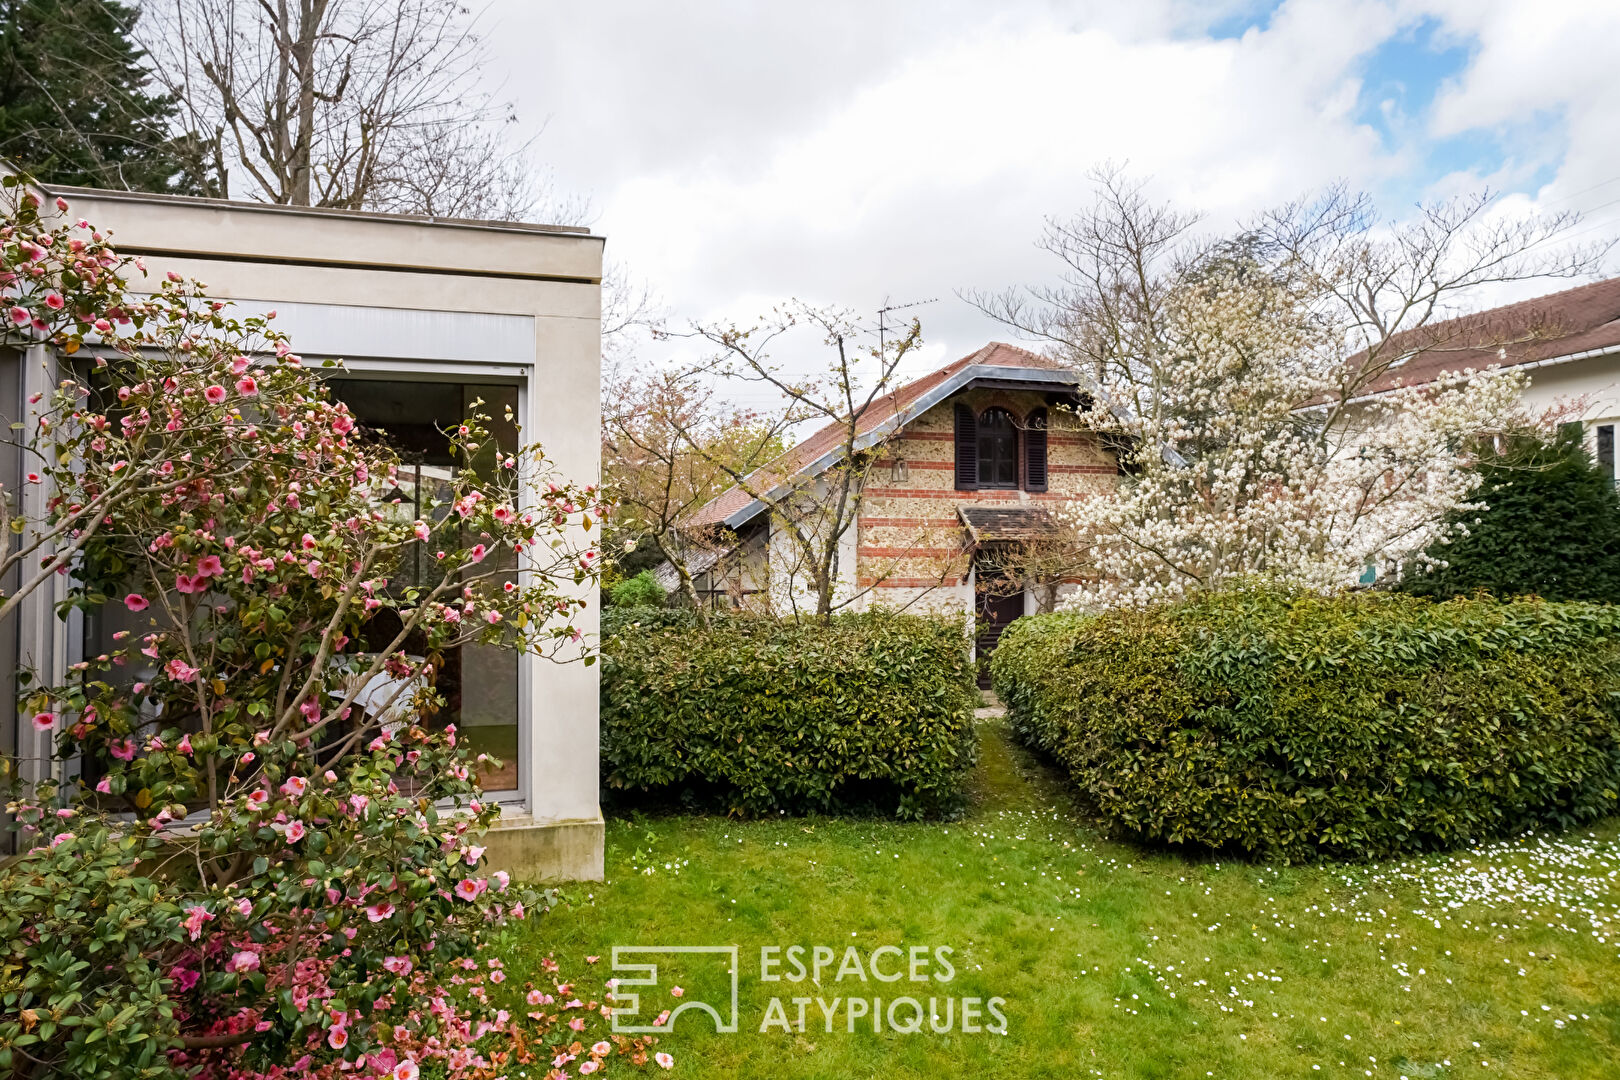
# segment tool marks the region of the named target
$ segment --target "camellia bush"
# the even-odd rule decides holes
[[[975,758],[974,709],[980,701],[962,624],[955,620],[878,613],[842,616],[825,623],[797,623],[759,616],[712,616],[705,627],[689,609],[610,608],[603,619],[602,768],[606,787],[641,794],[706,796],[730,810],[751,814],[823,811],[869,805],[909,818],[947,813],[961,802],[963,781]]]
[[[501,454],[478,415],[446,434],[464,462],[439,502],[417,519],[399,505],[397,457],[361,428],[266,318],[237,319],[198,284],[171,275],[139,296],[125,282],[133,267],[88,223],[41,215],[37,197],[8,177],[11,200],[0,236],[8,309],[5,345],[45,349],[61,378],[15,427],[34,493],[4,492],[10,528],[1,567],[20,583],[0,603],[5,615],[47,582],[64,581],[63,614],[76,607],[124,628],[59,684],[21,673],[24,723],[52,743],[70,781],[22,787],[9,808],[22,829],[21,855],[0,871],[0,1069],[25,1077],[337,1077],[495,1076],[525,1064],[557,1076],[598,1072],[610,1057],[647,1063],[648,1041],[597,1037],[609,1009],[558,977],[550,987],[509,988],[491,935],[546,901],[487,868],[480,836],[499,811],[480,796],[477,775],[493,764],[460,745],[454,725],[437,723],[436,673],[447,651],[475,641],[589,663],[574,621],[597,569],[588,534],[604,512],[595,490],[557,481],[538,446]],[[429,573],[401,573],[407,555]]]
[[[1542,824],[1566,826],[1611,814],[1620,806],[1620,611],[1606,605],[1457,599],[1445,603],[1378,593],[1335,596],[1247,589],[1139,611],[1038,616],[1017,621],[1004,635],[992,660],[994,680],[1017,735],[1067,769],[1082,794],[1124,833],[1144,840],[1282,859],[1385,857],[1492,838]]]

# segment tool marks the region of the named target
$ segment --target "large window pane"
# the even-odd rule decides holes
[[[475,464],[487,475],[495,453],[517,450],[517,429],[505,421],[508,407],[517,412],[516,386],[408,380],[343,378],[330,381],[334,396],[347,404],[360,423],[396,447],[404,464],[394,496],[400,500],[395,512],[409,520],[428,517],[430,504],[444,498],[457,472],[468,463],[456,458],[446,431],[459,424],[482,398],[481,412],[490,417],[494,441],[482,451],[491,457]],[[502,767],[485,769],[479,780],[486,791],[515,791],[519,785],[518,738],[518,656],[512,649],[468,644],[451,651],[436,662],[436,688],[445,705],[427,721],[437,726],[456,724],[463,743],[475,754],[483,752],[502,761]],[[436,566],[429,546],[418,544],[394,578],[394,588],[420,583]],[[380,619],[368,635],[368,645],[381,650],[398,631]],[[510,552],[503,552],[502,569],[515,579],[515,563]],[[436,526],[447,520],[445,507],[432,513]]]

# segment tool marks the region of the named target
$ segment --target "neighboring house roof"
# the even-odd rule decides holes
[[[1010,344],[994,342],[971,354],[903,386],[876,400],[858,422],[859,446],[871,445],[970,384],[989,382],[1003,385],[1027,383],[1036,389],[1056,385],[1073,389],[1081,383],[1078,374],[1045,357]],[[781,491],[791,482],[820,474],[839,460],[846,432],[843,424],[830,422],[749,479],[754,488]],[[765,510],[765,505],[739,487],[732,487],[693,514],[685,523],[689,528],[720,525],[735,529]]]
[[[1483,369],[1494,364],[1503,367],[1546,366],[1620,351],[1620,276],[1468,315],[1397,335],[1391,339],[1389,350],[1414,349],[1411,359],[1390,368],[1363,392],[1371,394],[1432,381],[1443,373]]]
[[[1001,542],[1024,542],[1045,540],[1061,531],[1056,521],[1044,507],[987,507],[967,506],[959,508],[958,513],[974,544]]]
[[[720,560],[723,553],[715,549],[706,549],[696,553],[687,562],[688,572],[695,578],[710,571]],[[655,580],[668,592],[675,592],[680,586],[680,576],[674,565],[666,560],[659,563],[653,570]]]

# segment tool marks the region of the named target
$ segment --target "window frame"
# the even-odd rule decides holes
[[[1019,436],[1019,420],[1010,408],[1000,405],[989,405],[976,416],[975,445],[975,455],[977,466],[977,485],[979,489],[998,490],[1020,490],[1023,486],[1023,474],[1020,451],[1022,441]],[[1006,417],[1006,431],[1005,435],[1008,462],[1011,467],[1011,482],[987,479],[985,434],[988,420],[994,413]]]
[[[345,361],[343,367],[322,372],[329,377],[347,381],[408,382],[433,382],[461,385],[510,385],[517,389],[516,419],[524,433],[534,430],[528,366],[432,361],[417,362],[391,358]],[[527,810],[535,804],[532,795],[537,778],[533,776],[534,694],[537,683],[539,658],[528,652],[517,653],[516,717],[517,733],[517,788],[484,791],[484,798],[501,806]],[[520,588],[528,586],[534,572],[530,559],[519,558],[516,580]]]

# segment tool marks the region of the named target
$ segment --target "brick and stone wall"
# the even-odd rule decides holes
[[[1110,493],[1118,476],[1115,456],[1075,413],[1048,406],[1048,491],[1040,492],[1006,489],[956,490],[955,481],[954,406],[962,401],[978,412],[999,405],[1021,419],[1047,403],[1044,395],[1030,391],[970,390],[938,404],[912,422],[885,450],[883,459],[869,477],[859,528],[857,577],[863,587],[872,587],[871,604],[972,610],[967,537],[957,512],[963,506],[1046,506],[1055,512],[1071,500]],[[898,458],[906,461],[906,480],[893,480],[893,464]],[[1020,432],[1020,469],[1023,444]]]

